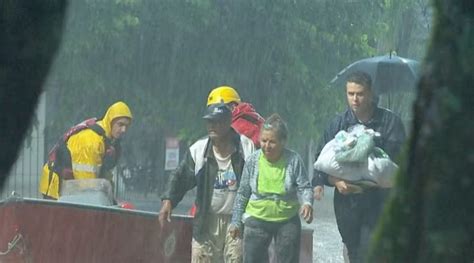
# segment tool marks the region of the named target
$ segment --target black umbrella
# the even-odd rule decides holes
[[[337,74],[337,76],[330,82],[331,86],[344,86],[347,77],[352,73],[356,71],[363,71],[371,75],[372,79],[372,87],[375,92],[379,94],[402,90],[410,90],[414,88],[418,78],[418,72],[420,63],[414,60],[392,55],[387,55],[383,56],[378,56],[359,60],[351,64]]]

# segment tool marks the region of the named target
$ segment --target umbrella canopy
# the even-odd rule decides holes
[[[393,55],[386,55],[384,56],[378,56],[359,60],[351,64],[337,74],[337,76],[330,82],[331,86],[344,86],[347,77],[352,73],[356,71],[363,71],[371,75],[372,79],[372,88],[376,94],[381,94],[395,91],[408,90],[413,90],[418,79],[418,72],[420,63],[415,60],[405,58]]]

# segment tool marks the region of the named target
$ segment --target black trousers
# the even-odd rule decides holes
[[[347,248],[349,258],[351,263],[355,263],[364,262],[369,248],[372,234],[375,227],[381,214],[386,197],[388,194],[388,190],[382,189],[378,189],[366,190],[366,192],[359,194],[342,195],[335,188],[334,201],[334,206],[337,224],[343,241]]]

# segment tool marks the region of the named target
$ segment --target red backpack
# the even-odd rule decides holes
[[[232,112],[233,117],[232,118],[232,126],[236,131],[237,133],[242,134],[251,139],[256,147],[260,148],[259,138],[260,130],[265,120],[256,112],[251,104],[247,103],[240,103]]]

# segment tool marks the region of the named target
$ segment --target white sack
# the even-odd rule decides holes
[[[335,140],[333,139],[325,145],[314,165],[315,169],[338,178],[355,183],[362,181],[368,181],[377,184],[379,187],[388,188],[393,185],[393,178],[398,167],[396,164],[387,157],[380,157],[370,154],[366,162],[346,162],[340,163],[335,160]]]

